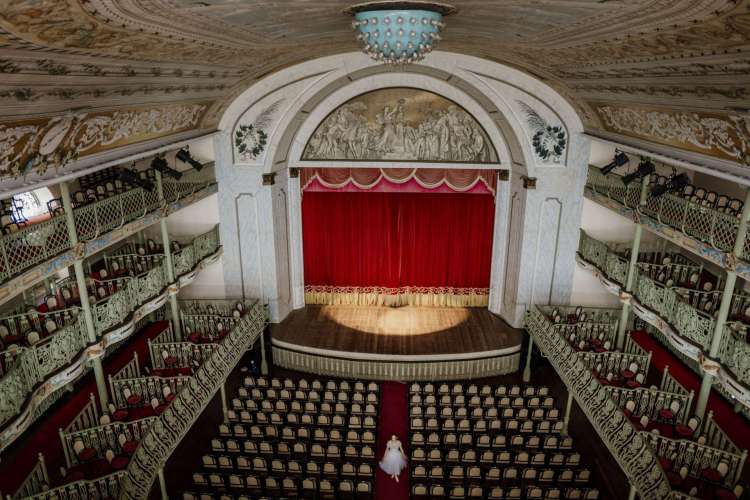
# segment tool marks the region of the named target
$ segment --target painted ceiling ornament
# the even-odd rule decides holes
[[[705,153],[712,154],[736,161],[741,161],[750,154],[750,120],[738,114],[726,115],[691,113],[687,112],[608,106],[599,106],[597,109],[607,129],[611,131]]]
[[[538,158],[544,162],[549,162],[558,164],[563,161],[565,150],[567,146],[567,135],[563,126],[559,125],[551,125],[532,108],[522,101],[517,101],[526,115],[528,124],[533,133],[532,140],[532,145]]]
[[[432,51],[441,38],[440,34],[445,25],[442,18],[456,12],[455,7],[447,4],[425,1],[375,1],[354,5],[344,11],[354,16],[352,27],[357,33],[357,40],[362,43],[364,52],[374,60],[388,64],[407,64],[419,61]]]
[[[44,121],[13,124],[0,124],[0,177],[21,177],[34,173],[42,176],[50,168],[61,170],[85,153],[89,154],[115,147],[151,139],[195,127],[207,108],[207,102],[198,104],[172,105],[140,110],[119,110],[103,114],[90,115],[84,112],[72,112]]]
[[[263,154],[267,145],[268,133],[273,123],[275,115],[285,99],[279,99],[271,104],[262,111],[251,123],[239,124],[235,130],[235,135],[234,140],[237,159],[242,162],[255,160]]]

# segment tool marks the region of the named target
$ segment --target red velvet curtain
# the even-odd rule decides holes
[[[302,205],[305,277],[306,286],[367,287],[401,288],[406,287],[432,287],[485,289],[489,287],[494,216],[494,197],[486,194],[383,193],[305,192]]]

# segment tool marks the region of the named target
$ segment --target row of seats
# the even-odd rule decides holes
[[[241,387],[238,391],[238,397],[242,399],[249,399],[257,402],[266,401],[270,403],[274,402],[278,400],[285,401],[293,401],[318,403],[322,401],[329,403],[334,403],[338,402],[346,404],[351,403],[368,404],[378,404],[378,396],[376,391],[367,392],[365,391],[338,391],[324,390],[322,397],[319,391],[313,389],[308,391],[284,389],[266,388],[268,389],[253,388],[248,391],[248,388]]]
[[[313,390],[320,392],[324,390],[333,391],[341,391],[348,392],[352,391],[361,392],[379,392],[379,387],[377,383],[373,382],[369,382],[341,380],[342,381],[328,380],[324,383],[317,379],[310,382],[303,378],[296,382],[289,378],[282,380],[278,378],[254,377],[248,376],[244,378],[243,383],[246,388],[266,388],[308,391]]]
[[[274,412],[281,413],[286,413],[333,414],[346,415],[351,414],[376,416],[378,412],[376,404],[372,403],[365,404],[363,409],[363,403],[350,403],[346,404],[342,402],[332,403],[327,402],[319,403],[307,401],[307,402],[278,400],[274,402],[267,400],[262,400],[259,405],[257,401],[250,399],[243,400],[239,398],[233,398],[231,403],[233,409],[239,411],[244,409],[249,411],[256,412],[260,411],[269,414]]]
[[[425,438],[424,434],[420,432],[416,432],[411,435],[410,442],[413,447],[453,447],[457,446],[463,448],[475,447],[479,449],[505,449],[509,443],[507,434],[497,434],[493,436],[487,433],[481,434],[468,432],[460,433],[445,433],[432,432]],[[516,443],[520,443],[527,444],[524,435],[510,434],[510,445],[512,446]],[[572,438],[563,436],[562,440],[566,448],[572,444]],[[549,441],[550,448],[556,440],[553,439]],[[547,444],[548,440],[545,439],[543,443]],[[562,427],[562,422],[557,423]]]
[[[469,498],[478,498],[494,500],[545,500],[572,499],[595,500],[599,499],[599,490],[592,488],[583,489],[575,487],[566,488],[531,486],[524,488],[516,486],[505,488],[499,486],[491,487],[472,486],[466,487],[460,485],[451,487],[439,484],[429,486],[424,484],[414,484],[411,490],[411,496],[412,500],[441,499],[448,498],[458,500]]]
[[[440,407],[432,406],[412,406],[409,413],[411,418],[418,417],[450,419],[456,418],[461,419],[470,417],[473,419],[518,419],[525,420],[529,419],[531,414],[528,410],[543,410],[534,414],[538,420],[540,415],[544,415],[544,410],[548,410],[554,408],[553,406],[546,406],[543,408],[537,406],[533,407],[519,406],[509,407],[511,406],[484,408],[480,407],[468,408],[464,406],[457,407],[449,406]]]
[[[464,388],[463,384],[455,383],[452,386],[446,383],[440,384],[436,392],[434,383],[423,383],[416,382],[410,385],[410,395],[418,394],[427,395],[433,394],[446,395],[451,394],[455,396],[462,395],[471,397],[477,395],[484,397],[492,395],[499,396],[517,396],[522,395],[527,397],[536,396],[547,396],[549,393],[549,388],[545,386],[536,387],[532,386],[527,386],[522,389],[520,385],[514,385],[508,386],[501,384],[494,386],[486,384],[480,388],[475,384],[471,384]]]
[[[214,473],[208,475],[197,473],[193,475],[194,484],[199,487],[209,488],[220,491],[229,489],[238,492],[247,492],[255,498],[260,495],[264,495],[274,498],[302,498],[308,500],[319,499],[359,499],[372,498],[373,490],[373,481],[363,481],[343,480],[339,481],[306,477],[301,479],[289,478],[281,478],[270,476],[263,478],[256,476],[242,476],[234,474],[225,475]],[[202,495],[198,497],[192,493],[185,493],[182,499],[193,500],[197,498],[204,500],[216,498],[210,495]],[[222,500],[236,497],[221,495]],[[236,498],[245,500],[246,496],[241,495]]]
[[[433,463],[465,464],[506,465],[513,463],[524,464],[532,464],[532,460],[552,464],[552,456],[556,457],[555,460],[560,460],[560,451],[573,451],[569,449],[550,449],[544,450],[554,453],[548,457],[539,457],[540,450],[534,450],[532,456],[527,450],[517,449],[514,453],[509,450],[500,448],[493,448],[489,450],[478,450],[470,449],[462,450],[455,448],[445,450],[438,448],[433,448],[426,451],[424,448],[415,448],[411,450],[412,463],[428,462]],[[580,460],[571,460],[571,462],[580,463]],[[479,457],[478,452],[482,453]]]
[[[410,419],[410,431],[426,431],[459,432],[479,434],[489,433],[493,436],[500,432],[511,433],[519,432],[544,434],[561,432],[564,427],[564,423],[557,419],[557,413],[551,418],[526,420],[493,418],[487,419],[469,419],[465,418],[459,420],[430,418],[426,420],[420,417]]]
[[[306,426],[339,427],[341,428],[346,427],[357,430],[362,429],[375,429],[377,425],[373,416],[369,415],[363,417],[359,415],[352,415],[347,418],[343,415],[336,414],[332,415],[325,414],[313,415],[305,413],[301,414],[293,413],[289,413],[283,418],[281,414],[274,412],[267,414],[257,411],[254,415],[244,409],[238,413],[233,410],[229,410],[234,413],[226,419],[234,423],[285,426]]]
[[[289,461],[276,458],[271,460],[270,467],[265,457],[254,457],[250,459],[244,456],[233,457],[224,455],[216,456],[209,453],[202,456],[202,466],[205,472],[212,472],[217,470],[246,472],[250,471],[259,474],[287,475],[296,477],[307,476],[305,477],[349,478],[372,479],[375,474],[373,463],[363,462],[357,465],[352,461],[341,463],[326,461],[322,462],[312,461],[304,461],[304,469],[299,461]]]
[[[412,468],[411,475],[411,481],[442,483],[446,481],[453,484],[478,485],[492,486],[500,484],[507,486],[521,483],[566,486],[574,484],[579,485],[586,485],[592,476],[589,468],[571,469],[562,469],[526,467],[522,469],[514,466],[502,468],[494,467],[487,469],[474,465],[452,465],[445,467],[438,465],[432,466],[429,471],[422,465],[417,465]]]
[[[555,399],[550,396],[546,396],[542,397],[538,396],[472,396],[467,399],[464,395],[451,396],[447,395],[440,396],[439,402],[435,395],[429,395],[422,397],[422,395],[415,394],[410,397],[410,404],[411,408],[423,406],[432,407],[438,406],[442,408],[458,407],[479,408],[505,408],[509,407],[518,408],[551,408],[555,406]]]

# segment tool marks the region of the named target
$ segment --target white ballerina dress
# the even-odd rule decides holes
[[[406,461],[402,453],[402,445],[400,441],[389,440],[387,444],[387,450],[383,459],[379,464],[382,470],[391,475],[399,475],[406,466]]]

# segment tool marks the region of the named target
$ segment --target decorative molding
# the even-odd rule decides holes
[[[305,147],[301,160],[408,161],[479,163],[498,163],[497,153],[487,134],[475,118],[457,104],[433,92],[411,88],[394,87],[371,91],[351,99],[330,113],[318,126]]]
[[[563,125],[551,125],[531,107],[522,101],[516,100],[526,116],[527,122],[533,135],[531,140],[533,149],[537,159],[543,163],[550,163],[557,164],[564,163],[565,151],[567,147],[567,134]]]
[[[208,102],[179,105],[167,105],[155,108],[128,109],[93,113],[72,113],[52,118],[0,124],[0,177],[19,177],[33,172],[41,176],[50,168],[61,169],[78,157],[185,131],[197,126],[208,107]]]
[[[750,114],[746,115],[731,114],[727,115],[684,112],[665,110],[607,105],[601,105],[595,108],[606,128],[610,131],[724,158],[737,161],[750,157]]]
[[[376,356],[368,357],[358,356],[354,353],[331,351],[319,352],[303,346],[283,345],[273,341],[273,358],[276,365],[287,369],[329,376],[408,381],[419,380],[455,380],[479,378],[509,374],[518,370],[520,359],[520,346],[513,348],[511,353],[496,355],[491,352],[457,356],[452,356],[448,359],[430,359],[431,356],[413,356],[411,360],[397,361],[378,360]]]

